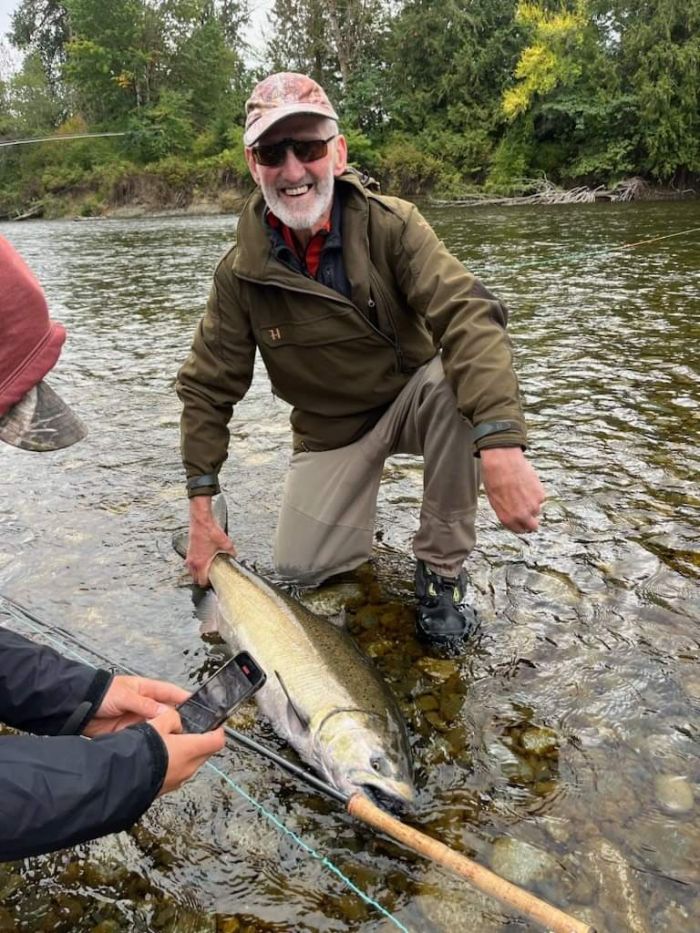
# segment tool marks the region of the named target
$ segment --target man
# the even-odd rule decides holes
[[[224,741],[223,729],[201,735],[181,735],[179,715],[172,707],[186,698],[187,692],[167,682],[117,675],[69,660],[0,626],[0,722],[33,735],[0,735],[0,861],[12,860],[64,847],[132,826],[158,795],[178,788]],[[76,442],[87,434],[82,423],[43,379],[57,362],[65,336],[63,326],[50,320],[44,295],[36,279],[8,241],[0,237],[0,440],[30,451],[56,450]]]
[[[526,434],[505,326],[507,310],[450,254],[412,204],[380,194],[347,165],[347,144],[338,129],[337,116],[322,87],[303,74],[274,74],[257,85],[246,105],[245,157],[258,189],[242,208],[236,245],[218,265],[207,309],[195,335],[192,351],[178,374],[178,393],[183,403],[182,446],[190,505],[189,568],[197,583],[206,584],[209,563],[218,550],[235,553],[234,545],[213,520],[210,499],[218,490],[218,472],[227,455],[229,418],[251,383],[256,348],[260,351],[276,394],[291,404],[294,445],[276,537],[275,559],[280,575],[310,585],[362,563],[371,551],[377,494],[385,458],[398,452],[424,455],[424,491],[419,528],[413,543],[416,558],[417,628],[420,637],[436,644],[458,644],[475,626],[475,611],[465,603],[464,560],[472,550],[480,471],[488,498],[502,523],[517,534],[535,531],[544,494],[536,473],[524,456]]]

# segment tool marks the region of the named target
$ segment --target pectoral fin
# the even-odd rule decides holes
[[[195,604],[195,614],[200,623],[200,635],[220,634],[220,624],[219,626],[220,613],[218,601],[213,590],[199,591],[203,594],[198,598],[193,596],[193,600]]]
[[[299,733],[308,731],[309,723],[309,718],[299,708],[292,699],[279,672],[275,670],[275,675],[286,697],[288,706],[287,711],[289,730],[293,733]]]

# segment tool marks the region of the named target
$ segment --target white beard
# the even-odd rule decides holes
[[[260,182],[262,192],[269,209],[288,227],[293,230],[310,230],[331,211],[334,192],[334,174],[332,162],[330,163],[326,175],[318,180],[310,178],[296,183],[295,187],[301,184],[313,184],[311,202],[307,195],[300,198],[298,207],[292,199],[286,197],[278,192],[277,187]]]

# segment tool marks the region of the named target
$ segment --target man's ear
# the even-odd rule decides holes
[[[258,171],[257,163],[254,160],[251,148],[245,147],[244,152],[245,158],[249,168],[251,174],[256,184],[259,184]]]
[[[334,176],[339,176],[347,169],[347,158],[348,152],[346,138],[341,134],[335,139],[335,145]]]

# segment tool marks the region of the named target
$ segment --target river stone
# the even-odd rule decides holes
[[[530,844],[514,838],[504,837],[496,840],[492,848],[490,861],[493,871],[515,884],[522,886],[526,886],[549,877],[556,877],[561,871],[557,860],[546,852]]]
[[[13,873],[4,877],[0,875],[0,902],[12,896],[17,891],[23,887],[24,883],[21,874]]]
[[[464,700],[462,696],[455,694],[441,697],[440,706],[440,713],[442,717],[446,722],[450,722],[458,716],[462,708]]]
[[[559,739],[557,733],[548,728],[542,727],[533,727],[525,730],[520,737],[520,744],[525,751],[541,756],[546,755],[557,747],[559,743]]]
[[[410,922],[408,913],[405,920],[408,929],[422,933],[482,933],[500,933],[504,929],[503,916],[509,912],[506,907],[467,884],[455,880],[443,869],[433,864],[426,864],[420,874],[420,885],[411,902],[411,912],[415,911],[419,915]],[[517,912],[512,912],[512,916],[518,916]]]
[[[115,919],[104,919],[91,929],[91,933],[120,933],[120,925]]]
[[[694,804],[693,790],[689,782],[682,776],[665,774],[657,775],[654,782],[656,799],[659,804],[668,814],[682,814],[690,812],[693,808]]]
[[[440,705],[434,694],[428,693],[417,697],[416,704],[422,711],[434,711],[438,709]]]
[[[299,601],[303,603],[310,611],[323,616],[332,616],[341,614],[349,602],[363,599],[363,588],[359,583],[351,582],[342,582],[312,590],[303,591],[298,594]]]
[[[700,678],[690,677],[682,680],[682,686],[685,694],[694,699],[700,699]]]
[[[495,740],[487,747],[486,752],[488,759],[489,766],[493,767],[506,777],[513,777],[519,773],[521,765],[520,759],[508,748],[501,741]]]
[[[417,661],[416,666],[424,673],[433,679],[439,682],[443,682],[458,671],[458,662],[455,660],[437,659],[426,656],[424,656]]]
[[[592,843],[589,855],[593,877],[598,881],[597,906],[608,920],[603,930],[620,931],[627,933],[652,933],[649,918],[642,906],[637,885],[637,874],[629,865],[621,851],[604,838],[598,837]]]
[[[689,908],[675,902],[671,902],[655,917],[655,930],[673,931],[673,933],[696,933],[698,925],[698,914],[691,914]]]

